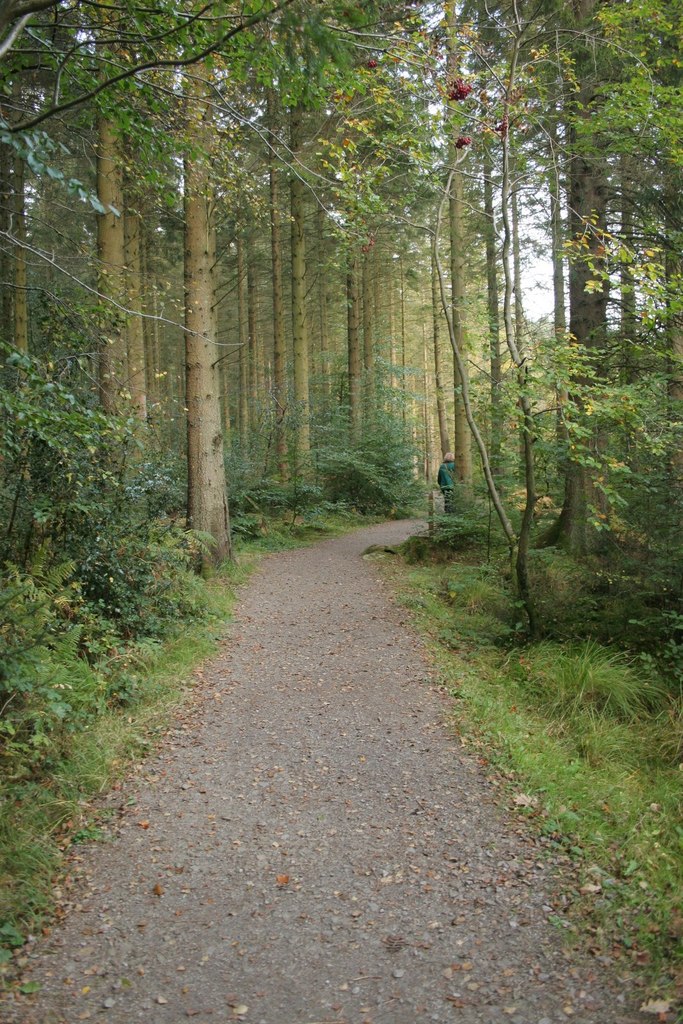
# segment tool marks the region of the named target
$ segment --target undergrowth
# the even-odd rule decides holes
[[[639,969],[653,990],[670,992],[680,981],[683,887],[683,829],[680,818],[683,759],[681,699],[672,680],[658,673],[650,662],[591,639],[548,640],[532,645],[524,643],[518,631],[519,611],[498,564],[474,564],[482,552],[466,548],[445,561],[439,552],[430,564],[415,567],[416,543],[408,543],[409,563],[395,573],[402,601],[427,639],[442,682],[453,699],[452,723],[459,734],[510,787],[510,803],[536,827],[550,851],[574,862],[576,880],[558,921],[572,934],[587,925],[594,950]]]

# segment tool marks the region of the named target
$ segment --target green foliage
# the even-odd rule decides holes
[[[562,645],[549,642],[537,644],[521,655],[515,657],[508,663],[522,681],[525,689],[538,707],[551,718],[561,719],[583,713],[630,722],[662,711],[666,704],[666,690],[662,683],[656,681],[638,669],[633,660],[592,640],[583,643]]]
[[[315,451],[315,470],[326,497],[335,504],[346,504],[362,514],[400,516],[410,514],[421,499],[423,487],[414,475],[413,452],[392,423],[388,421],[366,432],[363,438],[353,445],[347,443],[322,443]]]

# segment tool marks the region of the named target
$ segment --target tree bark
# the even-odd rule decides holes
[[[243,236],[238,228],[236,243],[237,249],[237,289],[238,311],[238,336],[239,340],[238,355],[238,435],[243,446],[247,444],[249,425],[249,410],[248,395],[249,373],[249,339],[244,245]]]
[[[253,235],[249,234],[246,239],[247,307],[248,339],[248,418],[249,430],[256,430],[258,419],[258,372],[260,361],[258,329],[258,287],[256,261]]]
[[[280,172],[276,153],[270,148],[269,153],[270,229],[271,239],[273,322],[273,394],[275,427],[276,455],[279,479],[284,483],[289,475],[285,426],[286,398],[286,354],[283,303],[282,249],[280,215]],[[267,111],[270,127],[273,132],[277,122],[277,103],[274,90],[267,90]]]
[[[316,210],[316,229],[318,253],[318,265],[317,288],[319,323],[319,336],[321,392],[324,398],[329,398],[331,391],[331,382],[330,333],[328,321],[328,304],[327,289],[325,227],[325,210],[319,204]]]
[[[103,346],[100,353],[99,376],[100,401],[105,412],[112,413],[117,411],[120,389],[127,376],[127,356],[124,315],[121,308],[125,294],[125,260],[123,179],[119,140],[114,133],[113,126],[105,116],[100,115],[98,123],[97,168],[97,189],[99,199],[108,212],[97,216],[98,259],[99,273],[98,288],[105,304]]]
[[[214,543],[211,553],[202,557],[204,567],[232,558],[230,526],[225,474],[218,366],[215,279],[216,245],[215,204],[212,195],[210,168],[212,148],[215,144],[215,129],[211,114],[212,108],[206,100],[204,83],[195,79],[188,96],[188,130],[200,151],[184,159],[185,265],[184,263],[188,487],[188,527],[212,535]]]
[[[14,234],[17,241],[14,247],[14,346],[18,352],[28,353],[29,349],[28,279],[25,243],[27,238],[25,204],[25,162],[17,155],[14,160],[13,189],[13,202]]]
[[[309,358],[306,307],[306,289],[305,187],[297,161],[303,142],[302,110],[296,106],[290,113],[290,146],[294,165],[290,181],[291,221],[292,307],[293,371],[294,381],[294,398],[296,405],[296,421],[295,426],[297,473],[302,471],[310,450]]]
[[[500,477],[501,463],[502,429],[502,372],[498,275],[498,257],[496,241],[495,211],[493,197],[493,163],[487,139],[483,143],[484,201],[486,265],[487,281],[487,310],[489,345],[491,424],[490,454],[492,471],[496,478]]]
[[[127,305],[135,312],[127,319],[126,328],[128,377],[127,386],[135,416],[143,422],[147,417],[146,364],[145,353],[145,342],[142,316],[134,313],[141,312],[143,288],[142,281],[142,268],[141,245],[142,222],[139,214],[133,211],[126,211],[124,215],[124,229],[127,295]]]
[[[569,236],[584,247],[579,256],[571,261],[569,275],[569,330],[573,340],[591,355],[595,371],[599,370],[606,335],[608,294],[607,283],[594,286],[595,274],[589,263],[589,258],[599,264],[606,226],[607,186],[603,159],[599,154],[599,140],[591,138],[589,146],[579,129],[589,125],[595,98],[595,84],[592,51],[578,52],[576,57],[580,86],[572,102],[572,123],[569,133],[568,187],[569,191]],[[603,494],[596,488],[592,471],[578,459],[572,458],[570,452],[565,481],[565,497],[559,523],[559,542],[574,554],[581,555],[600,549],[602,533],[594,527],[595,516],[606,518]],[[595,0],[575,0],[574,11],[577,17],[577,28],[584,28],[592,14]],[[589,453],[593,458],[601,448],[602,440],[597,432],[590,441]],[[583,413],[581,398],[571,394],[569,400],[575,404],[577,416]],[[582,377],[577,375],[576,384],[582,384]]]
[[[431,288],[433,353],[435,377],[436,404],[441,452],[442,458],[450,449],[443,377],[440,343],[441,309],[439,293],[439,282],[434,252],[432,250],[431,263]]]
[[[352,443],[357,443],[360,439],[362,420],[361,390],[362,370],[362,361],[360,337],[360,298],[358,278],[359,274],[357,257],[350,255],[347,277],[347,327],[350,434]]]

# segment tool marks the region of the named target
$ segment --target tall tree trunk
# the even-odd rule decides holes
[[[127,304],[134,313],[127,319],[126,328],[128,376],[127,389],[131,396],[131,403],[135,416],[143,422],[147,419],[146,367],[143,316],[134,314],[142,312],[142,268],[141,245],[142,221],[140,215],[133,211],[126,211],[124,218],[124,229],[127,293]]]
[[[439,282],[434,252],[432,250],[431,263],[432,332],[435,381],[436,403],[441,453],[442,457],[450,450],[450,445],[445,400],[440,343],[441,309],[439,291]]]
[[[301,472],[310,450],[309,360],[308,338],[306,308],[306,289],[305,188],[297,161],[303,142],[302,110],[296,106],[290,113],[290,144],[294,165],[290,178],[292,290],[292,323],[294,398],[296,403],[296,422],[295,426],[297,471]]]
[[[238,435],[243,446],[247,444],[249,428],[249,405],[248,398],[249,370],[249,339],[244,244],[242,233],[238,230],[236,242],[237,250],[237,288],[238,310],[238,336],[239,340],[238,355]]]
[[[258,373],[259,361],[258,314],[258,288],[256,262],[256,256],[253,249],[254,243],[253,234],[248,234],[247,239],[247,308],[248,330],[248,420],[250,429],[255,430],[257,425],[258,415]]]
[[[206,100],[206,83],[195,79],[188,96],[188,125],[198,152],[186,157],[184,165],[185,259],[184,269],[185,291],[185,328],[188,485],[188,527],[211,535],[215,543],[211,555],[203,557],[204,566],[215,564],[232,557],[230,527],[225,475],[218,364],[215,280],[216,248],[215,206],[212,196],[210,165],[215,139],[211,105]]]
[[[467,341],[465,327],[465,306],[466,296],[464,238],[464,205],[463,188],[464,184],[462,172],[456,168],[451,187],[449,206],[451,273],[451,294],[453,325],[459,351],[463,353],[467,352]],[[463,395],[464,389],[470,384],[466,359],[454,362],[454,451],[457,477],[466,492],[471,492],[473,480],[472,472],[471,435],[464,406]],[[449,147],[450,156],[455,167],[456,150],[452,141]]]
[[[683,313],[680,309],[679,299],[683,282],[683,259],[681,255],[683,239],[683,174],[677,169],[670,166],[666,172],[664,186],[665,208],[665,236],[666,240],[665,269],[669,308],[667,328],[670,370],[668,393],[671,423],[680,424],[683,419]],[[671,455],[671,473],[675,486],[683,489],[683,445],[679,444]]]
[[[497,479],[500,475],[503,416],[502,407],[502,373],[498,273],[498,257],[496,239],[495,211],[493,197],[493,164],[488,143],[485,138],[483,145],[485,241],[487,284],[487,308],[490,372],[491,431],[490,454],[492,472]]]
[[[596,288],[594,271],[589,264],[595,262],[600,263],[606,225],[607,192],[605,170],[597,139],[586,140],[596,98],[592,50],[578,50],[576,57],[580,86],[572,101],[572,123],[569,134],[568,186],[569,192],[569,236],[585,245],[587,251],[571,262],[569,274],[569,330],[573,339],[591,355],[594,369],[598,371],[605,345],[608,292],[606,282]],[[569,458],[567,466],[564,502],[559,524],[559,541],[572,552],[581,555],[598,549],[602,535],[593,525],[595,515],[605,516],[604,497],[595,484],[592,471],[580,461]],[[573,0],[578,28],[585,29],[593,12],[595,0]],[[591,457],[598,456],[602,440],[597,432],[590,441]],[[576,395],[570,395],[578,414],[582,415],[582,402]],[[582,383],[581,377],[577,376],[577,385]]]
[[[347,277],[347,323],[350,433],[352,442],[357,443],[360,439],[362,416],[361,394],[362,364],[360,333],[360,303],[358,258],[350,255]]]
[[[407,418],[407,400],[406,345],[407,341],[406,332],[406,302],[405,289],[406,291],[403,257],[399,254],[400,309],[400,317],[401,339],[400,349],[401,353],[401,391],[402,397],[401,412],[404,426]]]
[[[328,315],[325,232],[325,210],[319,204],[316,210],[316,229],[318,252],[317,294],[318,299],[320,362],[321,392],[324,397],[329,397],[331,390],[331,380],[330,339],[328,319]]]
[[[531,637],[537,636],[539,626],[529,573],[528,557],[536,498],[534,450],[535,428],[532,405],[528,387],[528,366],[524,351],[521,347],[513,312],[515,285],[512,192],[513,188],[509,132],[511,107],[516,89],[516,75],[524,30],[517,7],[514,6],[511,46],[507,79],[503,103],[503,114],[501,135],[502,151],[501,212],[503,229],[502,264],[504,281],[503,318],[506,346],[516,371],[517,399],[522,415],[523,464],[524,471],[525,503],[522,518],[516,541],[511,550],[518,592],[527,614]]]
[[[161,357],[157,283],[152,260],[151,232],[145,227],[149,219],[143,213],[142,222],[140,257],[142,289],[141,301],[145,316],[142,322],[145,358],[147,406],[147,413],[150,420],[158,409],[163,394]]]
[[[564,340],[567,328],[566,311],[565,267],[564,244],[566,238],[562,198],[563,194],[559,161],[560,147],[555,119],[551,118],[549,131],[551,144],[548,183],[550,198],[550,214],[553,278],[553,320],[555,337],[559,340]]]
[[[14,292],[12,284],[14,278],[13,263],[13,254],[9,247],[1,246],[0,251],[0,341],[13,345],[14,309]],[[15,227],[12,216],[13,202],[13,186],[12,182],[13,160],[11,147],[3,144],[0,148],[0,231],[11,234]]]
[[[519,209],[519,180],[516,176],[517,170],[516,161],[512,160],[511,164],[512,172],[515,176],[511,190],[511,202],[510,206],[511,212],[512,235],[513,271],[514,305],[514,323],[516,342],[520,351],[524,349],[526,337],[526,321],[524,313],[521,262],[520,218]]]
[[[29,349],[28,279],[27,272],[26,250],[25,246],[27,238],[25,203],[25,163],[19,156],[15,156],[14,165],[14,181],[13,204],[14,230],[16,241],[14,248],[14,346],[17,351],[27,353]]]
[[[458,165],[456,141],[460,131],[454,117],[448,141],[448,162],[453,171],[449,196],[449,225],[451,293],[451,314],[458,352],[465,354],[467,348],[466,326],[465,231],[464,177]],[[468,362],[464,359],[454,359],[454,441],[453,445],[456,473],[463,489],[467,493],[472,491],[473,475],[471,444],[472,438],[464,405],[464,394],[469,385]],[[455,80],[460,72],[460,56],[458,50],[457,3],[453,0],[445,0],[445,13],[447,24],[447,64],[449,79]],[[448,114],[455,114],[458,104],[454,101],[448,104]]]
[[[104,343],[100,353],[99,383],[101,405],[106,412],[112,413],[117,410],[120,389],[127,376],[127,354],[124,313],[121,308],[125,294],[125,260],[123,179],[120,143],[109,120],[101,114],[98,120],[97,168],[97,190],[99,199],[108,212],[97,216],[97,230],[99,273],[98,287],[105,303],[105,322]]]
[[[280,171],[276,154],[270,148],[269,155],[270,223],[271,243],[273,322],[273,399],[275,410],[276,455],[279,479],[283,482],[287,480],[289,474],[285,420],[287,387],[286,378],[286,352],[283,305],[282,249],[280,215]],[[267,90],[267,111],[270,127],[273,132],[277,125],[277,100],[273,90]]]
[[[373,325],[373,290],[372,286],[373,270],[371,250],[363,255],[362,264],[362,310],[363,332],[363,357],[364,415],[367,424],[371,421],[374,410],[374,348]]]
[[[631,264],[625,259],[620,267],[620,328],[622,361],[621,378],[625,384],[633,381],[635,370],[633,363],[634,341],[637,333],[636,282]],[[629,248],[634,248],[634,212],[633,201],[630,191],[633,182],[637,179],[636,170],[632,156],[621,153],[619,161],[621,185],[621,213],[620,236]]]

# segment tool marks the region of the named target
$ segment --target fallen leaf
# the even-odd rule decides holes
[[[151,826],[148,820],[142,820],[137,823],[139,827],[143,829],[147,829]]]
[[[580,888],[579,892],[584,895],[591,894],[596,894],[602,891],[600,884],[587,883]]]
[[[276,881],[278,885],[283,886],[288,884],[290,880],[290,876],[286,874],[280,874],[276,876]]]
[[[671,1008],[671,1002],[668,1000],[651,1000],[641,1005],[640,1010],[641,1012],[655,1015],[668,1013]]]
[[[248,1006],[244,1004],[238,1004],[232,1006],[232,1012],[234,1016],[242,1016],[248,1013]]]
[[[515,796],[513,801],[516,806],[523,807],[534,807],[537,803],[537,798],[524,793],[520,793]]]
[[[39,991],[41,987],[40,983],[36,981],[29,981],[24,983],[19,986],[19,991],[23,994],[31,994],[35,993]]]
[[[161,1005],[167,1004],[168,1000],[164,997],[160,995],[156,997],[156,1002]]]
[[[162,896],[165,890],[160,883],[156,883],[152,891],[157,896]]]

